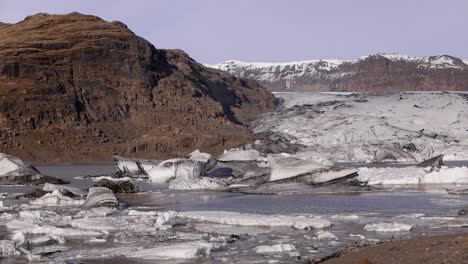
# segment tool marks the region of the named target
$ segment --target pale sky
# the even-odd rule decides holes
[[[124,22],[137,34],[148,40],[158,48],[179,48],[184,50],[195,59],[203,63],[216,63],[231,59],[250,61],[277,62],[317,59],[352,59],[375,53],[399,53],[414,56],[441,55],[445,54],[468,59],[468,0],[258,0],[134,0],[130,1],[116,0],[81,0],[77,1],[55,0],[0,0],[0,22],[16,23],[26,16],[40,12],[55,13],[69,13],[74,11],[98,16],[109,21],[118,20]]]

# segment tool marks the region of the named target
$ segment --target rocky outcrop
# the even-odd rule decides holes
[[[226,71],[236,76],[255,80],[272,91],[334,91],[359,92],[386,92],[409,91],[468,91],[468,65],[464,61],[448,55],[424,57],[412,57],[395,54],[378,54],[368,56],[355,60],[342,61],[338,60],[320,60],[285,63],[249,63],[237,61],[231,61],[209,66]]]
[[[27,159],[41,162],[86,161],[97,161],[110,160],[113,153],[134,157],[161,158],[186,153],[195,148],[218,153],[225,149],[250,141],[255,138],[246,125],[259,114],[275,109],[275,98],[255,81],[239,79],[225,72],[204,67],[180,50],[157,50],[151,43],[136,35],[121,22],[108,22],[94,16],[73,13],[66,15],[36,14],[16,24],[0,24],[0,150]]]

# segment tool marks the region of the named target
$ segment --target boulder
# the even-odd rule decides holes
[[[119,180],[115,180],[115,181],[107,179],[101,179],[93,186],[96,187],[105,187],[111,190],[115,193],[136,193],[139,189],[130,182],[131,181],[125,180],[126,181]]]

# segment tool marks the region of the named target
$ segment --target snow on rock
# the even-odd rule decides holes
[[[294,245],[288,244],[275,244],[277,245],[267,246],[258,246],[255,248],[255,252],[259,254],[277,253],[286,252],[292,251],[296,249]]]
[[[235,212],[219,211],[189,211],[187,212],[179,212],[178,217],[200,221],[212,222],[215,223],[231,225],[260,226],[276,227],[277,226],[287,226],[299,229],[314,228],[318,229],[323,228],[330,227],[331,225],[330,221],[323,219],[319,219],[301,216],[274,215],[244,214]]]
[[[210,252],[214,246],[212,243],[200,242],[185,242],[183,243],[179,243],[159,246],[151,248],[136,250],[132,252],[125,254],[126,257],[130,258],[145,259],[149,260],[158,259],[190,259],[200,257],[208,256]]]
[[[251,124],[255,133],[268,132],[282,133],[291,137],[290,142],[304,145],[310,147],[308,151],[310,156],[316,155],[335,162],[372,162],[401,161],[412,162],[421,161],[443,153],[447,160],[468,160],[468,131],[465,126],[468,122],[467,100],[466,95],[458,93],[420,92],[406,92],[400,93],[378,95],[374,94],[344,93],[274,93],[283,100],[283,105],[274,112],[265,115]]]
[[[381,232],[407,232],[413,229],[413,226],[408,224],[399,223],[393,222],[391,223],[383,222],[381,223],[371,223],[364,226],[364,230],[368,231]]]
[[[56,189],[52,193],[48,193],[43,196],[42,197],[32,201],[30,201],[31,206],[32,205],[47,206],[79,206],[83,205],[84,201],[85,200],[77,199],[73,199],[69,197],[65,196],[61,194],[60,190]]]
[[[254,161],[260,158],[260,154],[257,150],[251,149],[249,150],[232,150],[226,151],[216,159],[219,161],[227,162],[230,161]]]
[[[15,244],[13,241],[5,240],[0,240],[0,257],[4,257],[8,256],[19,255],[19,253],[15,248]]]
[[[417,167],[412,167],[396,168],[392,167],[376,168],[359,168],[359,175],[357,179],[362,182],[367,182],[368,185],[401,185],[424,184],[464,184],[468,183],[468,167],[447,167],[443,166],[437,171],[426,172],[425,168]]]
[[[315,238],[319,240],[337,240],[338,238],[332,233],[328,231],[325,231],[321,230],[314,234],[314,238]]]

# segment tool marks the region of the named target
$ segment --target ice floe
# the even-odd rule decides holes
[[[178,217],[200,221],[204,221],[222,224],[234,225],[257,226],[266,226],[270,227],[283,226],[287,226],[299,229],[314,228],[318,229],[323,228],[330,227],[331,225],[330,221],[323,219],[319,219],[300,216],[274,215],[244,214],[235,212],[217,211],[191,211],[187,212],[179,212]]]
[[[125,256],[129,258],[146,259],[150,260],[157,259],[189,259],[206,256],[210,254],[210,252],[214,246],[212,243],[200,242],[186,242],[182,243],[176,243],[167,245],[163,245],[151,248],[136,250],[134,252],[128,253]]]
[[[364,230],[368,231],[381,232],[407,232],[413,229],[413,226],[408,224],[399,223],[393,222],[390,223],[386,222],[383,222],[379,223],[371,223],[364,226]]]
[[[296,249],[294,245],[290,244],[275,244],[277,245],[267,246],[258,246],[255,248],[255,252],[259,254],[279,253],[284,252],[288,252],[292,251]]]
[[[332,233],[328,231],[321,230],[314,234],[314,238],[318,239],[319,240],[337,240],[338,238]]]

